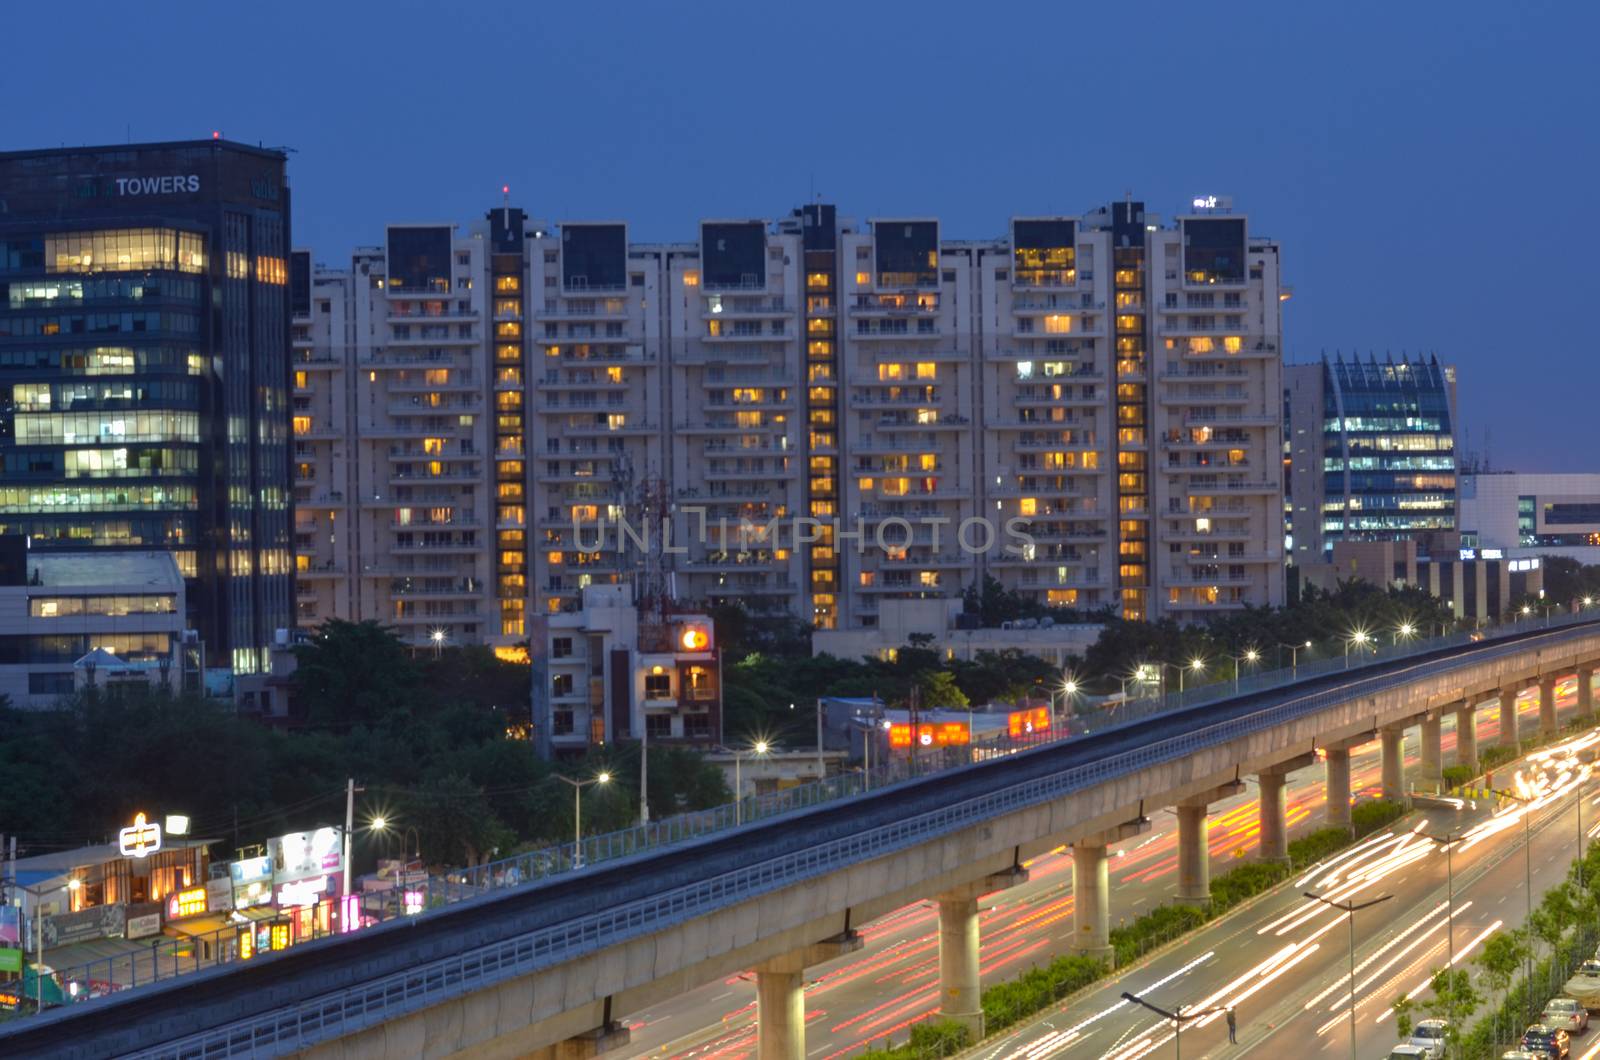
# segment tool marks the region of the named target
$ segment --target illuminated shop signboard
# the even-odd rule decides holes
[[[132,825],[121,829],[118,834],[118,842],[119,852],[125,857],[143,858],[160,850],[162,846],[162,830],[159,824],[152,822],[147,822],[145,814],[139,812],[135,817]]]
[[[966,722],[942,722],[938,723],[922,723],[917,726],[917,746],[923,748],[933,748],[965,745],[971,742]],[[905,723],[894,723],[889,728],[889,746],[894,749],[909,748],[912,743],[912,726]]]

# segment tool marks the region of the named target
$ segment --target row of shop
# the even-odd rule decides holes
[[[359,895],[346,895],[344,829],[333,826],[271,838],[264,846],[243,850],[231,861],[212,861],[209,850],[220,839],[189,837],[187,820],[175,816],[158,823],[140,815],[119,831],[117,842],[10,860],[0,876],[5,898],[0,905],[0,1004],[41,1000],[46,1005],[114,991],[213,964],[243,959],[360,926],[366,918]],[[391,866],[352,890],[386,890],[405,877]],[[391,898],[397,913],[419,904],[397,890]],[[374,910],[381,916],[389,897],[380,893]]]

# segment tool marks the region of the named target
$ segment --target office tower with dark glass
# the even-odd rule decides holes
[[[1288,548],[1292,563],[1319,562],[1330,557],[1335,541],[1403,540],[1456,530],[1455,375],[1453,367],[1442,365],[1436,359],[1336,359],[1285,367],[1285,445],[1289,471],[1286,493]]]
[[[0,531],[28,534],[36,550],[97,548],[170,551],[188,583],[189,623],[205,644],[208,665],[246,675],[262,671],[276,630],[292,624],[288,293],[289,199],[283,153],[214,140],[0,153],[0,517]]]

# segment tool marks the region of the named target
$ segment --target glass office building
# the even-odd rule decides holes
[[[288,273],[289,203],[284,154],[218,140],[0,153],[0,532],[27,534],[36,549],[170,550],[187,582],[188,622],[204,642],[207,666],[248,674],[262,671],[276,630],[292,624]]]
[[[1289,478],[1286,485],[1290,553],[1298,563],[1329,558],[1335,541],[1377,541],[1409,539],[1456,530],[1455,371],[1434,359],[1336,359],[1289,367],[1285,374]]]

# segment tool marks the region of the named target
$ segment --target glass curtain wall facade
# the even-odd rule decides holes
[[[1454,440],[1454,373],[1435,359],[1410,361],[1342,360],[1323,363],[1323,465],[1325,474],[1322,519],[1323,552],[1329,556],[1337,540],[1368,541],[1407,539],[1433,531],[1450,531],[1456,528],[1456,464]]]
[[[0,228],[0,532],[28,534],[38,549],[158,549],[172,552],[188,583],[189,624],[205,642],[208,665],[246,674],[262,671],[276,629],[292,625],[288,380],[288,192],[282,153],[215,141],[0,153],[0,183],[6,206]]]

